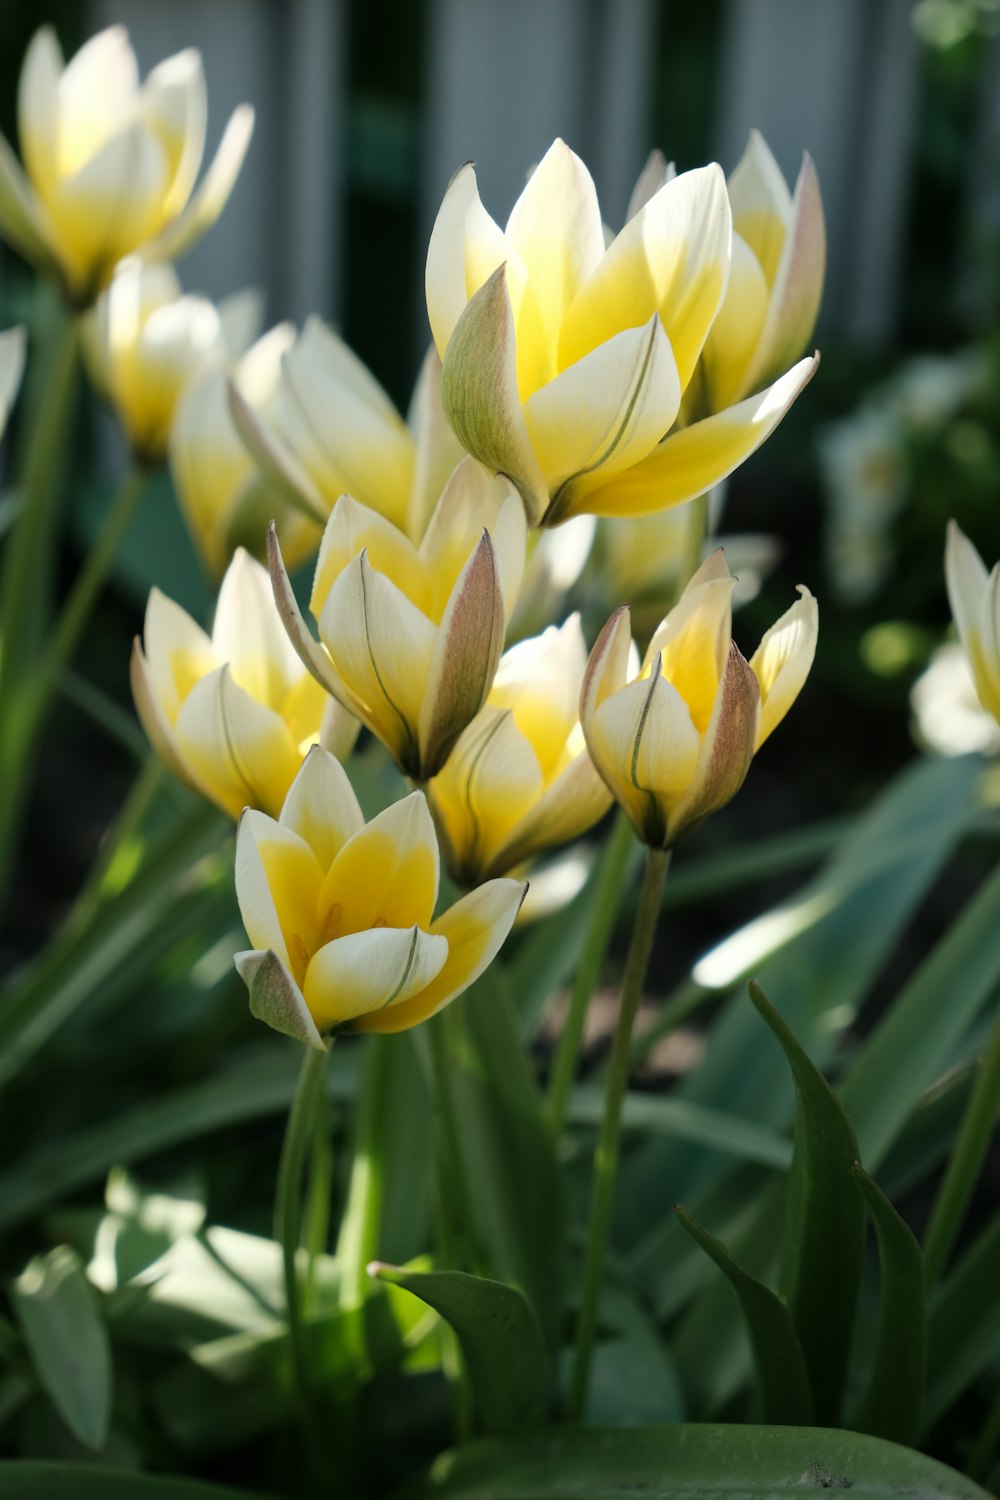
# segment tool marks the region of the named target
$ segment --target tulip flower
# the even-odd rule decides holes
[[[25,335],[23,327],[16,327],[0,333],[0,436],[2,436],[8,417],[19,387],[24,365],[25,351]]]
[[[502,232],[481,206],[473,166],[462,167],[449,186],[432,232],[426,267],[427,303],[432,332],[443,361],[443,407],[464,447],[483,464],[517,483],[531,525],[555,525],[578,513],[640,516],[698,496],[734,469],[767,437],[814,371],[815,359],[803,360],[761,393],[691,425],[678,425],[683,399],[728,289],[732,251],[732,215],[721,170],[716,164],[666,180],[607,246],[593,182],[580,159],[558,140],[533,173]]]
[[[178,605],[153,588],[145,614],[144,643],[135,640],[131,668],[133,696],[140,719],[154,750],[172,773],[236,819],[246,805],[278,813],[309,748],[318,742],[346,756],[359,726],[322,691],[302,666],[287,639],[276,610],[266,569],[239,549],[222,582],[211,639]]]
[[[426,357],[413,397],[409,419],[405,422],[381,386],[341,339],[314,316],[283,352],[273,399],[264,410],[246,402],[239,387],[233,392],[234,416],[246,444],[264,473],[297,499],[303,508],[325,522],[340,495],[347,492],[418,542],[446,480],[464,453],[444,419],[440,401],[440,364],[434,350]]]
[[[458,736],[484,704],[502,651],[507,621],[517,592],[524,561],[525,529],[523,509],[513,486],[503,477],[492,478],[469,459],[458,466],[445,488],[419,547],[380,515],[346,495],[338,499],[323,536],[310,603],[322,644],[316,642],[300,615],[273,532],[268,542],[276,600],[294,647],[321,684],[384,743],[405,775],[422,782],[440,772]]]
[[[752,129],[747,147],[727,185],[733,217],[733,249],[730,276],[725,300],[707,338],[692,386],[690,419],[719,412],[767,386],[802,354],[813,334],[822,296],[826,249],[824,216],[817,175],[809,153],[805,154],[793,195],[761,134]]]
[[[221,578],[236,548],[242,545],[253,555],[264,556],[268,522],[274,518],[289,567],[296,567],[317,551],[322,533],[322,523],[288,498],[285,488],[262,475],[235,427],[228,389],[231,382],[250,411],[266,414],[274,408],[283,357],[295,338],[293,325],[281,323],[247,348],[257,328],[256,318],[247,326],[226,332],[225,358],[212,359],[185,387],[178,402],[170,434],[169,453],[171,470],[180,505],[192,539],[211,578]],[[225,304],[219,309],[225,325],[228,310]]]
[[[754,754],[782,720],[804,684],[814,657],[818,626],[817,604],[808,590],[800,587],[800,599],[768,631],[748,664],[731,639],[731,597],[734,584],[721,549],[704,562],[653,637],[640,671],[631,639],[629,609],[622,607],[609,619],[590,656],[581,697],[581,724],[593,762],[645,844],[665,850],[733,797],[743,783]]]
[[[207,105],[200,54],[189,48],[158,65],[140,88],[137,64],[124,27],[114,26],[91,38],[66,66],[53,30],[46,26],[37,32],[29,45],[19,80],[18,118],[23,170],[6,141],[0,138],[0,233],[32,263],[57,275],[74,303],[88,304],[109,278],[118,261],[136,251],[153,260],[176,258],[216,221],[235,183],[252,132],[253,110],[243,105],[232,114],[213,162],[196,190],[195,183],[204,150]]]
[[[419,791],[390,806],[366,824],[344,770],[333,756],[313,748],[291,786],[278,820],[248,809],[240,821],[236,853],[236,892],[252,950],[236,954],[235,965],[249,988],[251,1012],[272,1026],[321,1051],[337,1030],[391,1032],[410,1028],[433,1015],[469,986],[492,961],[511,928],[527,887],[521,882],[499,878],[478,887],[434,920],[439,880],[439,851],[425,798]]]
[[[172,419],[183,387],[217,352],[223,339],[222,323],[214,304],[202,297],[182,296],[177,276],[169,264],[145,265],[135,257],[120,263],[115,276],[85,320],[84,347],[93,384],[117,412],[133,455],[142,466],[156,467],[165,460]]]
[[[518,643],[502,657],[487,703],[458,740],[442,772],[428,784],[428,794],[450,873],[464,884],[505,872],[543,850],[579,837],[606,812],[613,799],[588,756],[579,722],[579,701],[587,655],[578,614],[558,628],[550,627],[537,637]]]
[[[1000,723],[1000,580],[1000,563],[995,564],[989,575],[977,551],[952,519],[948,526],[945,567],[948,595],[958,636],[967,657],[978,697],[984,708]]]

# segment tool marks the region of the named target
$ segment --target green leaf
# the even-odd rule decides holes
[[[86,1446],[98,1452],[105,1444],[111,1413],[112,1391],[111,1352],[107,1332],[77,1253],[64,1245],[34,1259],[12,1285],[13,1306],[39,1381],[70,1430]]]
[[[515,1287],[458,1271],[416,1273],[375,1262],[370,1268],[371,1274],[405,1289],[432,1307],[449,1323],[458,1338],[467,1366],[480,1421],[486,1433],[506,1434],[541,1419],[545,1410],[549,1381],[548,1360],[538,1320],[524,1296]]]
[[[600,1337],[594,1348],[585,1414],[587,1425],[631,1427],[642,1425],[683,1421],[687,1415],[685,1397],[673,1357],[652,1315],[633,1294],[606,1282],[601,1291],[599,1318]],[[565,1374],[569,1376],[571,1350],[565,1350]]]
[[[996,919],[1000,895],[1000,868],[986,881],[887,1010],[841,1082],[841,1099],[855,1122],[868,1165],[876,1165],[890,1147],[926,1089],[941,1075],[960,1039],[995,992],[1000,975],[1000,926]]]
[[[939,1420],[962,1393],[1000,1354],[1000,1299],[997,1295],[997,1267],[1000,1263],[1000,1215],[996,1216],[974,1242],[932,1299],[929,1318],[928,1385],[924,1424],[929,1428]]]
[[[858,1159],[857,1142],[849,1120],[827,1082],[758,986],[749,984],[752,1002],[782,1047],[793,1075],[796,1097],[795,1147],[787,1223],[786,1271],[789,1279],[789,1303],[810,1374],[817,1416],[830,1424],[838,1420],[863,1265],[865,1210],[854,1183],[853,1168]]]
[[[784,1170],[791,1166],[792,1142],[780,1132],[732,1114],[672,1097],[632,1092],[625,1096],[623,1111],[623,1129],[664,1134],[705,1146],[729,1156]],[[568,1119],[574,1124],[599,1125],[603,1114],[604,1098],[601,1089],[581,1085],[570,1096]]]
[[[927,1326],[926,1283],[923,1255],[915,1236],[873,1179],[856,1163],[854,1170],[855,1180],[874,1222],[879,1246],[880,1268],[879,1320],[876,1359],[867,1394],[856,1423],[865,1432],[907,1445],[913,1445],[919,1436],[927,1372]]]
[[[610,1500],[733,1500],[734,1496],[772,1500],[777,1494],[811,1494],[827,1489],[850,1491],[851,1500],[887,1500],[905,1494],[908,1500],[987,1500],[986,1491],[923,1454],[861,1434],[820,1429],[708,1424],[623,1429],[555,1429],[507,1441],[482,1442],[439,1458],[426,1485],[414,1492],[425,1500]]]
[[[27,1461],[0,1462],[0,1493],[8,1500],[260,1500],[260,1491],[238,1490],[181,1477],[142,1474],[131,1470],[117,1470],[100,1465]]]
[[[808,1425],[814,1417],[810,1380],[803,1353],[791,1314],[783,1301],[776,1294],[741,1267],[729,1254],[723,1245],[678,1205],[675,1210],[680,1222],[726,1276],[736,1294],[747,1325],[763,1395],[765,1418],[769,1424]]]
[[[495,962],[457,1006],[460,1051],[453,1079],[460,1124],[458,1147],[468,1191],[495,1274],[526,1292],[552,1350],[557,1344],[566,1286],[566,1261],[563,1181],[535,1079],[500,968]]]

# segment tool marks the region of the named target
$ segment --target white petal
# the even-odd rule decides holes
[[[212,646],[218,661],[229,663],[234,681],[258,701],[278,710],[292,684],[301,676],[301,664],[278,615],[268,571],[242,548],[238,548],[228,568],[219,592],[212,637]]]
[[[761,693],[761,710],[754,751],[759,748],[781,721],[797,697],[809,673],[815,655],[818,633],[818,603],[807,588],[799,586],[800,599],[765,633],[749,664],[759,684]]]
[[[18,128],[22,160],[36,190],[45,197],[50,194],[60,171],[59,156],[60,113],[59,84],[64,65],[62,53],[54,31],[50,26],[43,26],[33,36],[24,57],[18,85]]]
[[[145,615],[143,637],[152,689],[169,722],[174,724],[181,704],[197,680],[218,666],[210,639],[196,622],[178,605],[155,587],[150,591]]]
[[[254,111],[249,105],[241,105],[232,113],[215,156],[199,185],[180,214],[145,250],[150,258],[176,259],[181,255],[215,223],[226,203],[235,184],[253,131]]]
[[[163,206],[165,217],[174,218],[188,201],[200,167],[204,149],[207,118],[207,100],[201,57],[196,49],[190,48],[162,61],[148,76],[141,91],[140,105],[144,117],[154,130],[164,147],[170,170],[170,182]]]
[[[302,905],[309,896],[314,900],[321,881],[321,874],[312,851],[299,835],[259,811],[247,810],[240,819],[235,852],[235,886],[242,919],[250,941],[256,950],[273,950],[289,969],[293,968],[290,958],[286,930],[293,927],[296,898]],[[298,967],[302,968],[303,956],[297,953]]]
[[[303,759],[279,714],[250,696],[231,679],[227,665],[197,681],[182,705],[174,729],[179,754],[220,807],[235,818],[247,805],[277,816]]]
[[[369,1017],[419,994],[440,972],[449,954],[446,937],[430,935],[415,926],[409,929],[384,928],[350,934],[325,945],[314,955],[305,976],[304,991],[311,1012],[321,1030]]]
[[[425,275],[425,285],[428,315],[433,338],[442,361],[456,324],[469,298],[508,257],[508,247],[501,231],[482,206],[479,196],[474,167],[469,163],[459,169],[450,181],[435,221],[429,241]]]

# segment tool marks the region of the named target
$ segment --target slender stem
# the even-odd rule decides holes
[[[365,1055],[348,1196],[337,1244],[337,1255],[341,1268],[339,1302],[344,1311],[360,1308],[373,1288],[366,1268],[377,1253],[377,1243],[383,1200],[383,1143],[386,1114],[392,1109],[391,1085],[394,1037],[374,1035],[365,1039]]]
[[[289,1116],[277,1174],[275,1210],[275,1237],[281,1245],[286,1303],[296,1393],[302,1412],[308,1411],[310,1390],[308,1344],[305,1334],[298,1270],[298,1251],[300,1246],[302,1222],[302,1182],[307,1151],[312,1136],[317,1105],[323,1089],[328,1053],[306,1047],[295,1095]]]
[[[585,1411],[592,1352],[597,1326],[602,1275],[611,1226],[617,1170],[622,1109],[629,1074],[631,1037],[648,967],[670,856],[669,851],[648,848],[638,911],[624,971],[619,1013],[613,1040],[604,1113],[596,1149],[588,1241],[582,1284],[576,1348],[569,1402],[569,1420],[580,1421]]]
[[[998,1008],[986,1049],[980,1061],[978,1073],[944,1177],[940,1186],[925,1236],[924,1249],[928,1287],[940,1276],[959,1230],[995,1127],[1000,1106],[1000,1006]]]
[[[327,1250],[333,1183],[333,1159],[329,1102],[321,1090],[314,1110],[309,1165],[308,1184],[305,1201],[303,1238],[307,1255],[307,1267],[302,1305],[305,1320],[315,1316],[317,1309],[317,1260]]]
[[[631,826],[624,813],[619,812],[610,837],[601,855],[593,901],[588,910],[588,923],[571,992],[569,1008],[556,1053],[549,1090],[548,1109],[551,1127],[556,1138],[561,1134],[565,1121],[569,1096],[578,1066],[587,1013],[603,964],[623,891],[623,884],[634,844]]]

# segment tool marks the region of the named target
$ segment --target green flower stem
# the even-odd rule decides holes
[[[593,1346],[596,1333],[602,1277],[613,1212],[623,1102],[629,1076],[631,1036],[648,968],[671,852],[648,847],[638,911],[623,976],[619,1013],[613,1040],[604,1113],[596,1149],[589,1232],[581,1292],[575,1357],[569,1400],[569,1420],[580,1421],[585,1411]]]
[[[315,1118],[322,1096],[329,1053],[306,1047],[295,1095],[289,1116],[277,1174],[275,1213],[275,1237],[281,1245],[287,1313],[296,1393],[301,1411],[307,1414],[310,1404],[310,1361],[305,1329],[298,1269],[298,1257],[302,1228],[302,1184],[307,1153],[313,1139]]]
[[[437,1200],[438,1252],[441,1269],[463,1269],[463,1236],[467,1242],[473,1238],[472,1206],[468,1194],[458,1142],[459,1123],[457,1106],[452,1085],[456,1007],[454,1003],[427,1022],[434,1087],[435,1133],[434,1153]],[[445,1326],[442,1330],[442,1366],[452,1392],[455,1440],[459,1447],[471,1439],[473,1427],[473,1407],[471,1386],[461,1351],[453,1331]]]
[[[578,1066],[587,1013],[604,961],[623,891],[623,885],[633,844],[632,828],[625,814],[619,811],[610,837],[602,853],[593,903],[588,912],[588,924],[571,992],[569,1008],[556,1053],[549,1089],[548,1107],[549,1119],[554,1135],[558,1137],[564,1127],[569,1096]]]
[[[386,1116],[393,1106],[391,1091],[393,1037],[373,1035],[365,1039],[365,1053],[349,1189],[338,1241],[337,1254],[341,1266],[340,1305],[346,1311],[360,1309],[374,1285],[367,1274],[367,1266],[378,1254],[378,1233],[381,1220],[384,1192],[382,1149]]]
[[[993,1026],[951,1156],[932,1211],[924,1242],[925,1263],[928,1286],[932,1286],[943,1270],[961,1225],[995,1127],[1000,1109],[1000,1006]]]

